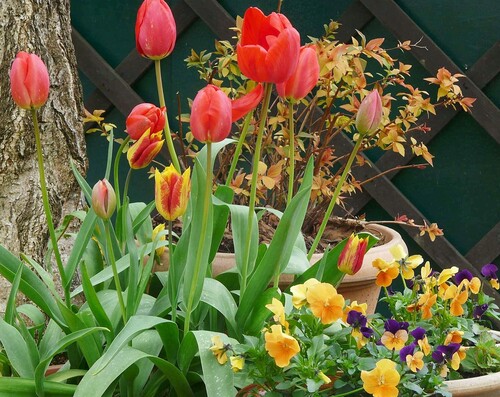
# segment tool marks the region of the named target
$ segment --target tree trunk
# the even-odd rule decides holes
[[[0,0],[0,243],[16,255],[22,252],[42,263],[48,240],[48,230],[42,204],[33,125],[29,111],[17,108],[10,95],[9,69],[18,51],[34,53],[41,57],[47,66],[50,77],[50,93],[48,101],[38,112],[49,195],[55,226],[60,221],[64,204],[68,206],[68,200],[77,196],[79,190],[70,168],[70,160],[74,161],[80,172],[85,172],[87,164],[83,128],[81,120],[82,110],[82,92],[76,67],[76,60],[71,37],[70,10],[69,0]],[[9,284],[4,279],[0,283],[0,311],[4,312],[4,301],[10,290]]]

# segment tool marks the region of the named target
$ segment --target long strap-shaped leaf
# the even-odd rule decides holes
[[[34,379],[28,379],[12,377],[0,377],[0,397],[32,397],[36,395],[35,384]],[[76,389],[76,385],[61,383],[50,381],[44,381],[44,389],[47,395],[51,397],[56,397],[73,396]]]
[[[61,326],[65,326],[65,323],[57,306],[55,299],[49,290],[35,273],[22,263],[18,258],[13,255],[4,247],[0,245],[0,274],[12,283],[19,268],[21,265],[23,267],[22,274],[19,286],[19,290],[27,297],[43,310],[48,316],[58,322]]]
[[[301,227],[305,216],[309,200],[312,185],[313,167],[312,161],[309,161],[305,171],[303,182],[299,190],[286,209],[279,223],[274,236],[264,256],[256,269],[249,282],[244,294],[240,300],[240,305],[237,313],[236,320],[239,326],[246,330],[251,322],[250,314],[258,297],[263,293],[274,275],[278,271],[280,272],[284,270],[289,260],[298,235],[301,231]]]
[[[141,360],[146,358],[152,361],[165,375],[175,390],[178,396],[187,397],[192,397],[194,395],[184,374],[173,364],[165,360],[125,345],[114,355],[113,365],[107,366],[105,371],[96,371],[95,368],[100,368],[105,358],[105,355],[88,371],[81,381],[76,390],[74,397],[99,397],[103,396],[109,386],[133,364]]]

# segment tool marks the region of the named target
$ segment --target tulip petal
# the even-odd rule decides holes
[[[232,101],[232,122],[236,121],[243,117],[252,110],[259,104],[263,97],[264,90],[262,85],[258,84],[254,89],[247,94],[237,99]]]
[[[266,59],[267,53],[262,46],[254,45],[249,45],[243,46],[238,43],[237,50],[238,64],[242,73],[247,77],[258,82],[270,82],[270,78],[266,66]]]
[[[297,30],[293,28],[289,28],[282,31],[273,45],[269,50],[266,56],[265,65],[268,71],[270,82],[281,83],[287,80],[294,72],[298,62],[300,47],[300,36]]]

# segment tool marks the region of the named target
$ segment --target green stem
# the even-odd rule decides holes
[[[63,286],[64,290],[65,301],[68,308],[71,308],[70,292],[69,290],[70,286],[69,280],[66,279],[66,274],[62,262],[60,253],[58,247],[50,206],[46,182],[41,142],[40,133],[36,109],[31,108],[31,112],[34,125],[34,132],[36,144],[39,174],[43,205],[49,231],[50,238],[54,255]]]
[[[326,228],[327,224],[336,202],[340,194],[343,185],[351,168],[357,153],[362,143],[363,137],[360,135],[357,140],[353,149],[349,157],[343,172],[334,192],[319,229],[317,234],[311,247],[308,254],[308,259],[310,260],[316,249],[319,243]]]
[[[261,149],[263,137],[263,133],[267,118],[267,114],[269,106],[272,89],[272,84],[266,82],[264,100],[262,108],[261,115],[255,148],[252,167],[251,192],[250,191],[249,203],[248,220],[246,237],[241,274],[240,291],[240,297],[242,297],[245,291],[248,274],[248,268],[251,243],[251,238],[253,230],[253,219],[255,208],[255,203],[257,187],[258,168],[261,154]]]
[[[358,393],[364,390],[364,388],[362,387],[351,391],[340,394],[335,394],[335,397],[341,397],[351,395],[355,393]]]
[[[124,324],[125,325],[127,320],[126,316],[126,312],[119,276],[117,269],[116,264],[111,238],[110,227],[110,221],[105,219],[105,223],[106,243],[107,247],[108,259],[112,268],[113,275],[119,304]]]
[[[213,176],[211,163],[212,151],[212,142],[206,142],[207,152],[207,172],[204,199],[203,216],[201,220],[201,231],[200,236],[202,236],[199,241],[196,253],[194,272],[195,277],[192,278],[190,286],[190,290],[186,307],[184,330],[184,336],[189,332],[191,314],[193,309],[196,286],[198,281],[198,277],[205,277],[205,274],[200,274],[201,263],[204,249],[204,240],[203,236],[205,236],[207,232],[212,189],[212,182]]]
[[[295,159],[294,153],[295,149],[294,134],[294,127],[293,106],[293,102],[291,99],[289,102],[289,180],[288,187],[287,204],[287,208],[290,203],[293,196],[294,190],[294,165]]]
[[[164,135],[165,135],[167,146],[171,160],[175,167],[178,172],[181,172],[179,161],[174,147],[168,120],[168,112],[166,111],[165,118]],[[165,107],[165,102],[161,72],[161,67],[160,60],[155,60],[155,70],[157,85],[160,107]]]
[[[253,115],[253,111],[246,115],[244,122],[243,128],[234,153],[231,164],[226,181],[226,186],[230,186],[231,183],[242,151],[243,145],[245,141],[249,126]]]
[[[131,137],[127,135],[126,137],[121,144],[119,148],[115,157],[114,164],[113,172],[114,178],[114,188],[116,196],[117,207],[117,211],[120,209],[121,205],[119,182],[119,165],[122,154],[125,147],[129,142]]]
[[[129,187],[131,177],[132,169],[133,168],[130,168],[127,174],[127,176],[125,182],[123,195],[124,199],[126,199]]]
[[[175,275],[175,268],[173,265],[173,238],[172,240],[173,224],[171,219],[168,224],[168,234],[169,232],[168,238],[169,246],[168,244],[169,264],[169,277],[174,279]],[[172,313],[171,314],[172,321],[175,323],[176,322],[177,300],[177,292],[175,292],[173,302],[171,302]]]

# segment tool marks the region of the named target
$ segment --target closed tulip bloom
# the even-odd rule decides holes
[[[165,125],[165,112],[166,108],[164,107],[159,108],[152,104],[148,103],[142,103],[133,108],[126,120],[126,130],[132,140],[137,140],[149,129],[151,133],[162,131]]]
[[[237,46],[237,54],[238,64],[242,73],[249,78],[258,82],[283,83],[292,75],[296,68],[299,57],[300,45],[300,35],[283,14],[275,13],[265,16],[259,8],[251,7],[245,13],[242,27],[240,40]]]
[[[190,121],[191,130],[194,137],[201,142],[219,142],[226,138],[230,133],[232,121],[232,106],[231,101],[221,89],[213,85],[209,84],[198,92],[193,102],[192,107]]]
[[[351,235],[348,240],[346,244],[339,257],[338,266],[339,270],[346,274],[351,275],[355,274],[361,269],[364,257],[367,250],[368,239],[359,238],[357,235]]]
[[[167,220],[172,221],[183,215],[187,207],[190,190],[190,170],[189,168],[181,175],[172,164],[162,172],[155,170],[155,201],[158,212]]]
[[[160,151],[164,142],[162,139],[162,131],[152,134],[150,134],[148,129],[128,150],[127,153],[127,158],[132,169],[140,169],[148,166]]]
[[[243,117],[252,110],[255,109],[262,99],[264,91],[262,85],[258,84],[254,89],[247,94],[241,97],[231,101],[232,109],[232,122],[236,121]]]
[[[109,182],[105,179],[104,179],[97,182],[94,186],[92,192],[92,207],[97,216],[105,220],[109,219],[112,215],[116,207],[116,197],[115,192],[113,188]]]
[[[356,116],[356,120],[355,124],[357,129],[360,134],[370,134],[375,132],[379,127],[382,117],[382,103],[380,95],[377,90],[374,90],[364,98],[361,103]]]
[[[302,99],[310,93],[317,83],[319,76],[319,66],[318,57],[316,51],[313,47],[307,47],[303,46],[300,50],[297,67],[289,79],[282,83],[276,85],[277,91],[280,96],[284,98],[292,98],[296,100]]]
[[[18,106],[24,109],[37,108],[41,107],[47,100],[49,92],[49,77],[47,69],[43,61],[37,55],[28,53],[21,51],[17,55],[12,65],[10,72],[11,93],[14,101]]]
[[[161,59],[166,57],[173,51],[176,40],[176,24],[170,8],[164,0],[145,0],[140,7],[138,11],[135,28],[136,47],[140,55],[155,60]]]

